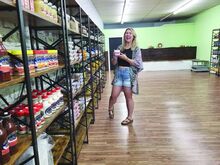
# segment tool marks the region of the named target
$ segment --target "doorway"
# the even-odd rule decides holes
[[[120,44],[121,46],[122,42],[122,37],[116,37],[114,38],[109,38],[109,51],[110,51],[109,55],[110,59],[109,57],[110,65],[110,69],[113,70],[114,68],[112,64],[111,65],[111,60],[113,55],[114,49],[117,49]]]

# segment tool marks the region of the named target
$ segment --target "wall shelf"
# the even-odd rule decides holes
[[[23,82],[25,80],[24,76],[12,76],[12,79],[10,81],[2,82],[0,84],[0,89],[5,87],[10,86]],[[30,74],[30,77],[33,78],[38,77],[47,73],[53,72],[60,69],[64,68],[64,66],[56,66],[58,67],[54,67],[40,71],[33,73]]]

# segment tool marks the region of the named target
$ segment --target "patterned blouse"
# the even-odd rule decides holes
[[[130,72],[131,86],[132,92],[135,94],[139,94],[138,79],[138,73],[143,70],[143,66],[142,57],[141,51],[139,47],[137,47],[133,50],[132,51],[132,58],[134,61],[135,62],[135,66],[130,66]],[[114,71],[114,75],[117,75],[118,70],[118,66],[117,63]],[[113,83],[113,82],[117,81],[117,76],[114,76],[114,80],[113,78],[112,85]],[[121,51],[121,46],[119,48]]]

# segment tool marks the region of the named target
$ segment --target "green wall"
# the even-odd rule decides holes
[[[195,22],[195,43],[197,47],[197,58],[199,59],[208,60],[210,59],[211,45],[212,30],[215,29],[219,29],[220,27],[220,5],[214,7],[199,14],[191,19],[190,21]]]
[[[167,24],[162,26],[152,27],[139,28],[135,28],[136,34],[137,32],[138,45],[142,48],[147,48],[150,46],[157,47],[157,43],[162,43],[164,48],[165,47],[178,47],[181,45],[191,46],[195,46],[195,43],[193,35],[194,35],[194,23],[180,23],[176,24]],[[109,48],[109,38],[116,37],[122,37],[125,29],[105,29],[104,32],[105,36],[106,50],[110,49]]]

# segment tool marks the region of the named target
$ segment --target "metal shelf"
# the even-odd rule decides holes
[[[52,150],[52,152],[54,160],[54,165],[57,165],[62,156],[65,151],[66,148],[70,140],[70,137],[69,136],[61,135],[53,135],[52,137],[55,142],[55,144]]]
[[[6,86],[10,86],[23,82],[25,80],[25,76],[12,76],[12,79],[9,81],[4,82],[0,83],[0,89],[3,88],[8,87]],[[30,77],[33,78],[38,77],[47,73],[56,71],[57,70],[64,68],[64,66],[62,65],[60,66],[50,68],[40,71],[33,73],[30,74]]]
[[[24,8],[23,7],[24,16],[28,16],[27,17],[29,20],[29,25],[36,26],[40,25],[49,26],[57,26],[61,27],[61,24],[58,23],[54,21],[50,20],[49,19],[49,18],[41,16],[40,14],[33,12]],[[17,13],[16,12],[16,4],[13,3],[12,0],[0,0],[0,6],[3,8],[7,9],[7,7],[11,7],[7,10],[10,11],[10,15],[14,17],[16,17]],[[14,7],[14,11],[11,12],[11,11]],[[6,16],[9,17],[8,13]],[[7,11],[6,9],[5,11]]]
[[[31,144],[32,140],[31,142],[31,137],[29,136],[19,136],[17,137],[18,139],[18,145],[17,143],[18,152],[10,157],[10,158],[9,162],[4,165],[10,165],[15,164],[16,160],[26,151]]]
[[[18,152],[15,154],[11,156],[10,161],[5,165],[10,165],[14,164],[19,157],[29,148],[27,147],[30,147],[32,143],[31,142],[31,136],[29,135],[18,135],[18,145],[17,143]],[[62,107],[53,114],[52,115],[50,118],[46,119],[44,124],[37,132],[37,136],[38,136],[46,130],[46,129],[54,120],[65,108],[66,106],[66,102]]]

